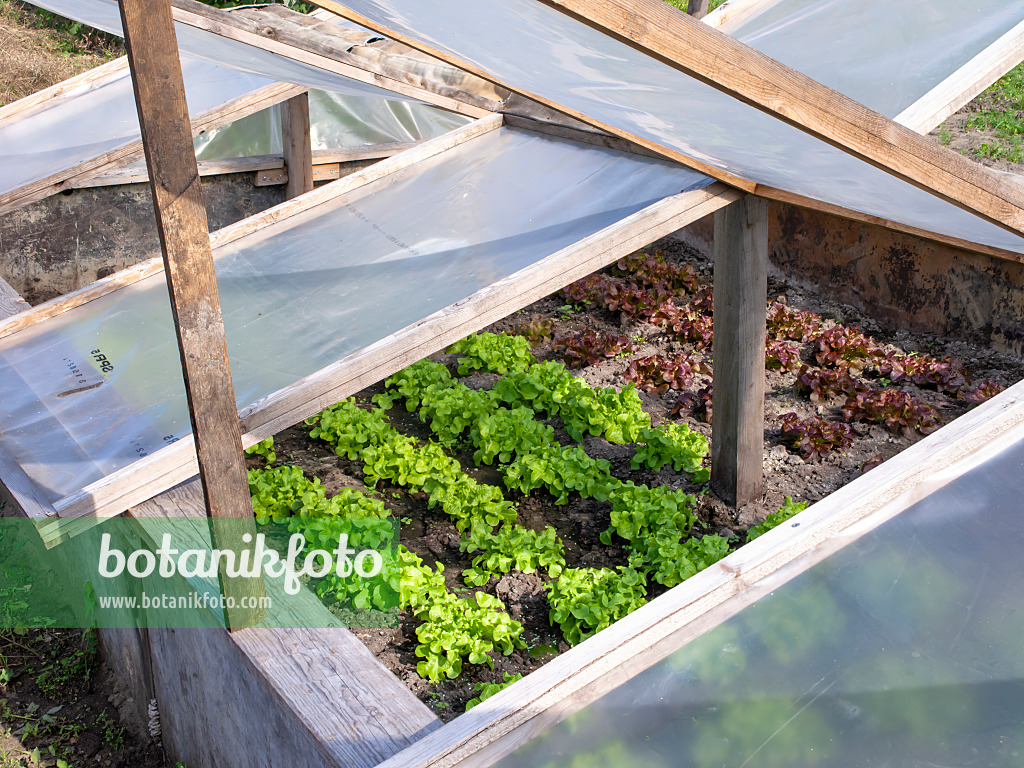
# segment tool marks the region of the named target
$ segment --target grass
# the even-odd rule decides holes
[[[992,131],[991,139],[981,144],[975,152],[982,157],[1018,163],[1024,162],[1024,65],[1020,65],[1001,78],[977,99],[965,125],[966,131]]]
[[[664,1],[682,11],[687,11],[688,4],[688,0],[666,0]],[[725,0],[711,0],[709,7],[709,12],[724,4]]]

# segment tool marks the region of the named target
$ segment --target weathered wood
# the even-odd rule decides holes
[[[792,524],[778,527],[557,658],[519,682],[381,764],[378,768],[464,768],[489,765],[601,696],[772,589],[775,582],[757,583],[798,559],[806,569],[863,533],[886,521],[913,502],[922,483],[932,478],[950,479],[944,472],[1024,423],[1024,383],[1019,383],[998,397],[963,416],[803,511]],[[729,610],[706,615],[730,600]]]
[[[589,130],[580,130],[555,123],[539,120],[524,116],[516,115],[505,112],[504,117],[505,124],[511,127],[521,128],[535,132],[581,142],[608,149],[662,159],[660,155],[644,147],[627,140],[603,132],[599,133]]]
[[[340,176],[331,177],[328,168],[338,164],[391,157],[422,142],[395,142],[361,147],[313,150],[314,181],[326,180]],[[285,168],[283,155],[277,154],[215,160],[198,160],[199,175],[204,177],[237,173],[281,171]],[[75,182],[75,188],[84,188],[148,182],[148,171],[143,167],[112,170]],[[287,173],[279,183],[284,183]]]
[[[715,212],[713,329],[714,333],[714,416],[712,424],[712,455],[711,486],[727,505],[737,508],[761,497],[763,486],[764,387],[766,328],[764,309],[767,303],[768,241],[767,203],[764,199],[748,196]]]
[[[1014,67],[1024,58],[1024,21],[1022,21],[945,79],[893,120],[919,133],[927,133],[935,128]]]
[[[258,187],[290,184],[290,175],[287,168],[281,168],[257,171],[253,176],[253,184]],[[312,182],[335,180],[341,178],[341,168],[339,163],[332,163],[328,164],[312,164]]]
[[[17,291],[4,280],[0,277],[0,320],[13,316],[31,309],[31,307],[21,296]]]
[[[1024,234],[1024,191],[986,169],[787,66],[695,20],[660,0],[539,0],[692,77],[922,189],[1017,234]]]
[[[356,81],[380,87],[455,112],[475,117],[483,117],[493,111],[477,105],[472,98],[456,98],[392,79],[367,70],[364,63],[356,57],[342,60],[341,51],[330,57],[321,52],[279,41],[270,36],[260,34],[259,26],[243,17],[191,0],[172,0],[175,21],[266,50],[331,73],[342,75]]]
[[[652,57],[882,169],[1019,235],[1024,227],[1024,191],[995,174],[723,34],[659,0],[614,0],[598,5],[589,0],[540,0]],[[604,131],[618,135],[743,191],[756,192],[756,184],[662,145],[607,124],[494,77],[484,71],[421,42],[399,34],[331,0],[316,0],[315,4],[530,98]]]
[[[143,157],[143,146],[141,140],[129,141],[123,146],[84,161],[73,168],[58,172],[45,178],[0,195],[0,213],[7,212],[65,190],[84,186],[87,180],[98,174],[127,165]],[[200,115],[193,120],[191,131],[193,136],[224,125],[276,104],[306,90],[304,87],[283,83],[276,83],[227,102]]]
[[[152,192],[158,230],[180,353],[189,411],[213,542],[219,549],[240,549],[243,535],[256,533],[242,453],[240,433],[204,202],[193,148],[184,87],[169,0],[121,0],[120,10]],[[259,621],[260,612],[245,605],[247,599],[262,594],[262,579],[232,579],[221,573],[221,588],[225,597],[237,601],[225,611],[230,628],[240,628]]]
[[[467,335],[668,234],[737,199],[738,193],[719,184],[703,190],[680,194],[657,203],[482,290],[463,301],[442,310],[242,410],[243,445],[250,446]],[[195,475],[195,454],[190,438],[185,438],[58,501],[55,506],[62,517],[78,517],[126,509]]]
[[[281,126],[285,166],[287,170],[286,199],[292,199],[313,189],[313,160],[308,92],[290,99],[281,106]]]
[[[710,0],[688,0],[687,9],[687,14],[699,20],[704,18],[708,14],[709,10]]]

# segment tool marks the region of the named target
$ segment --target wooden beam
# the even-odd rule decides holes
[[[14,190],[0,194],[0,213],[5,213],[62,191],[86,185],[87,180],[101,173],[124,166],[142,158],[144,154],[142,140],[133,140],[120,147],[84,161],[72,168],[63,170]],[[191,124],[191,135],[195,136],[242,118],[306,91],[305,87],[282,83],[276,83],[224,103],[194,118]]]
[[[761,54],[658,0],[616,0],[595,8],[589,0],[540,0],[662,61],[822,139],[940,197],[956,196],[954,203],[1020,235],[1024,223],[1024,191],[983,168]],[[506,82],[437,49],[403,35],[354,12],[334,0],[315,0],[316,5],[487,79],[599,129],[618,135],[739,189],[763,196],[766,188],[657,143],[605,123]],[[684,58],[683,51],[697,58]]]
[[[493,111],[481,107],[474,98],[440,94],[426,88],[408,84],[367,70],[365,62],[357,57],[346,55],[344,50],[335,51],[329,56],[322,50],[311,50],[312,46],[300,47],[261,33],[259,25],[241,16],[202,4],[196,0],[172,0],[174,21],[208,31],[223,37],[247,44],[326,71],[410,97],[455,112],[475,117],[483,117]]]
[[[774,529],[602,631],[377,767],[382,768],[467,768],[491,765],[532,739],[719,624],[779,585],[776,579],[758,583],[799,559],[805,570],[849,543],[850,539],[876,527],[916,502],[918,486],[927,481],[949,481],[957,464],[1024,423],[1024,383],[1019,383],[994,399],[978,407],[808,508],[791,524]]]
[[[661,0],[538,0],[647,55],[909,183],[1020,235],[1024,235],[1024,191],[974,162],[923,137],[909,129],[720,32],[698,22]]]
[[[714,305],[713,309],[714,413],[712,424],[712,447],[711,487],[723,501],[734,509],[761,498],[763,487],[763,450],[766,324],[764,309],[767,303],[768,239],[767,202],[762,198],[746,196],[715,213],[714,242]]]
[[[399,180],[415,170],[416,164],[500,127],[504,119],[498,113],[467,124],[434,139],[414,145],[409,149],[317,189],[312,193],[274,207],[217,231],[211,237],[211,245],[214,250],[245,235],[310,209],[322,203],[342,195],[354,193],[372,182],[385,178]],[[151,259],[93,283],[69,294],[41,304],[22,314],[0,321],[0,339],[146,278],[163,270],[162,259]]]
[[[1022,21],[945,79],[893,120],[919,133],[927,133],[935,128],[1018,64],[1024,57],[1024,21]]]
[[[205,207],[193,146],[184,86],[169,0],[120,0],[120,11],[135,95],[175,328],[177,333],[190,416],[213,544],[219,549],[242,550],[244,534],[255,535],[255,525],[243,459],[240,434]],[[236,603],[225,608],[229,628],[241,628],[258,622],[263,614],[243,601],[263,593],[262,579],[228,578],[221,559],[221,590]]]
[[[308,92],[290,99],[281,106],[281,125],[284,160],[287,171],[286,199],[291,199],[313,190],[313,157],[311,139],[311,131]]]
[[[473,332],[480,329],[674,231],[735,200],[740,194],[721,185],[669,197],[472,295],[328,367],[241,410],[244,445],[252,445]],[[195,475],[195,453],[190,438],[185,438],[54,503],[61,517],[115,514]],[[313,197],[327,187],[322,187],[296,201]]]

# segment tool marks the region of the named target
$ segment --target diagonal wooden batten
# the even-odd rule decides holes
[[[143,144],[139,139],[82,162],[72,168],[64,170],[0,195],[0,213],[5,213],[64,190],[86,185],[87,180],[107,171],[127,165],[143,157]],[[265,109],[307,91],[305,87],[282,83],[275,83],[224,103],[198,116],[191,121],[193,137]]]
[[[387,177],[396,180],[404,177],[418,163],[500,127],[503,121],[502,115],[489,115],[431,140],[420,143],[375,164],[279,205],[217,231],[211,235],[211,245],[215,249],[244,236],[342,195],[349,194],[371,183]],[[162,259],[156,258],[146,261],[91,284],[71,293],[44,303],[18,315],[0,321],[0,340],[44,320],[128,286],[145,278],[163,271]]]
[[[922,179],[914,184],[941,198],[950,192],[964,198],[964,202],[950,201],[1019,235],[1024,224],[1024,192],[1012,183],[874,112],[716,31],[658,0],[641,0],[655,21],[632,15],[620,1],[602,6],[601,13],[627,17],[625,31],[645,37],[665,38],[675,45],[681,37],[670,33],[672,26],[688,31],[697,27],[697,39],[725,40],[724,46],[767,63],[766,71],[751,75],[739,75],[743,88],[754,91],[758,99],[771,102],[769,107],[750,102],[759,108],[782,110],[771,113],[803,130],[809,129],[786,115],[792,112],[819,118],[818,125],[833,134],[837,126],[851,129],[839,137],[848,144],[854,139],[872,154],[881,155],[887,164],[891,160],[906,161],[906,168],[897,169],[870,159],[880,169],[898,176],[908,171]],[[773,197],[774,188],[736,176],[670,148],[602,122],[505,81],[444,52],[387,28],[333,0],[315,0],[315,4],[350,20],[445,61],[571,117],[628,140],[739,189],[765,197]],[[847,108],[846,121],[834,119],[815,104],[781,92],[769,78],[782,70],[802,88],[809,88],[812,96],[831,94]],[[718,73],[718,51],[700,51],[702,62],[712,73]],[[686,71],[685,67],[625,37],[625,42],[670,65]],[[872,222],[878,218],[843,208],[847,218]],[[869,122],[882,136],[864,133],[866,115]],[[908,141],[922,154],[920,158],[905,151]],[[568,12],[563,4],[548,0],[538,0]],[[574,7],[591,7],[580,0],[571,0]],[[767,100],[759,89],[763,86],[774,96]],[[693,52],[694,46],[685,41],[680,45]],[[856,155],[854,149],[836,144],[839,148]],[[967,182],[959,176],[969,176],[974,182]],[[942,166],[952,165],[952,175]],[[826,106],[832,106],[830,98],[825,98]],[[945,235],[932,236],[942,242]]]
[[[728,0],[702,19],[703,23],[717,29],[727,23],[741,23],[762,13],[777,4],[781,0]]]
[[[658,0],[537,0],[748,105],[765,112],[880,169],[1015,233],[1024,236],[1024,189],[853,100],[710,27]]]
[[[242,410],[243,445],[249,446],[297,422],[465,336],[594,271],[651,242],[709,214],[739,197],[739,193],[720,184],[705,189],[684,193],[660,201],[424,319]],[[193,440],[189,436],[54,503],[62,518],[116,514],[188,479],[197,472]]]
[[[175,21],[271,52],[330,73],[337,74],[362,83],[372,85],[458,113],[474,117],[482,117],[492,112],[477,105],[477,99],[468,97],[463,100],[444,95],[381,75],[323,54],[260,35],[249,26],[255,26],[251,21],[219,9],[204,5],[196,0],[172,0]]]
[[[942,123],[1024,59],[1024,20],[991,44],[896,117],[893,120],[919,133],[927,133]]]
[[[0,108],[0,123],[10,120],[22,119],[70,96],[77,96],[100,87],[111,81],[122,77],[128,70],[127,58],[122,56],[111,61],[1,107]]]

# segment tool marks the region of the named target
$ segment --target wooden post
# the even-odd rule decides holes
[[[285,101],[281,107],[281,123],[284,159],[288,177],[286,191],[287,200],[313,190],[313,162],[311,140],[311,133],[308,91]]]
[[[767,205],[764,199],[748,195],[715,213],[713,337],[714,375],[711,488],[729,505],[736,508],[761,497],[763,484],[764,384],[768,255],[767,226]]]
[[[688,0],[687,9],[687,13],[697,19],[701,19],[705,17],[709,11],[710,0]]]
[[[177,333],[190,414],[213,544],[218,549],[241,550],[244,533],[255,534],[255,524],[243,460],[239,425],[204,202],[193,145],[178,52],[169,0],[121,0],[120,8],[175,326]],[[262,610],[240,607],[243,599],[263,595],[262,579],[229,579],[221,572],[221,588],[225,598],[234,599],[238,607],[224,609],[228,626],[233,629],[252,625],[262,618]]]

